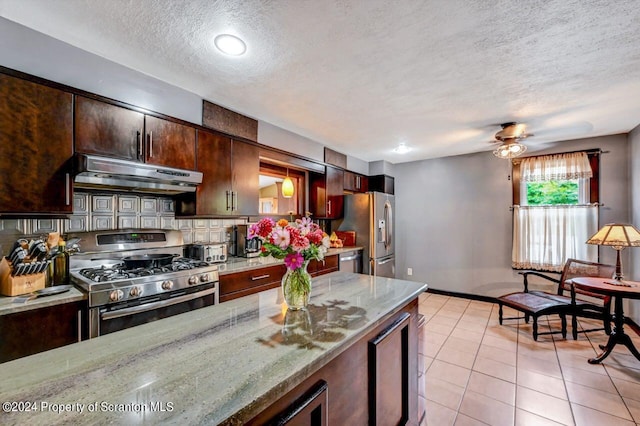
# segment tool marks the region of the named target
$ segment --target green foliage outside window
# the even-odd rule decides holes
[[[561,181],[531,182],[527,182],[527,199],[528,205],[542,205],[575,204],[579,203],[578,180],[563,180]]]

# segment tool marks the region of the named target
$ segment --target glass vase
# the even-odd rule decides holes
[[[303,265],[299,268],[287,270],[282,278],[282,287],[283,295],[289,309],[296,310],[305,309],[308,304],[312,287],[311,276],[307,271],[308,261],[305,261]]]

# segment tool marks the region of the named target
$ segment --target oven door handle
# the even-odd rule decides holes
[[[188,301],[212,294],[218,291],[216,286],[215,287],[197,292],[176,297],[169,299],[151,303],[122,309],[101,314],[102,320],[108,320],[130,315],[144,312],[163,307],[169,306]]]

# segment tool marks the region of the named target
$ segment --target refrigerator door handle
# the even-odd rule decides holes
[[[391,257],[389,258],[388,258],[379,262],[377,262],[378,265],[382,265],[395,260],[393,259],[395,258]]]
[[[385,229],[384,242],[385,249],[389,249],[391,245],[393,235],[392,222],[392,208],[390,202],[386,201],[384,205],[384,217],[386,225]]]

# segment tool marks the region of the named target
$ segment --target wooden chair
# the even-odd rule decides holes
[[[603,321],[603,327],[599,328],[583,330],[581,332],[604,330],[607,335],[611,333],[611,315],[610,311],[611,301],[610,297],[576,289],[572,292],[571,278],[583,276],[611,278],[615,271],[615,266],[573,259],[568,259],[559,278],[555,278],[546,273],[535,271],[523,271],[518,273],[523,276],[524,291],[509,294],[502,296],[497,299],[499,306],[499,321],[501,325],[504,319],[517,319],[524,318],[528,324],[530,316],[534,318],[533,329],[533,336],[536,341],[538,335],[558,333],[558,331],[554,331],[542,333],[537,333],[537,317],[544,315],[559,314],[562,321],[562,335],[566,338],[566,315],[572,315],[572,335],[575,341],[578,332],[577,323],[577,316],[599,319]],[[552,293],[541,291],[529,291],[528,276],[536,276],[557,283],[557,293]],[[524,317],[503,318],[502,305],[507,306],[524,313]]]

